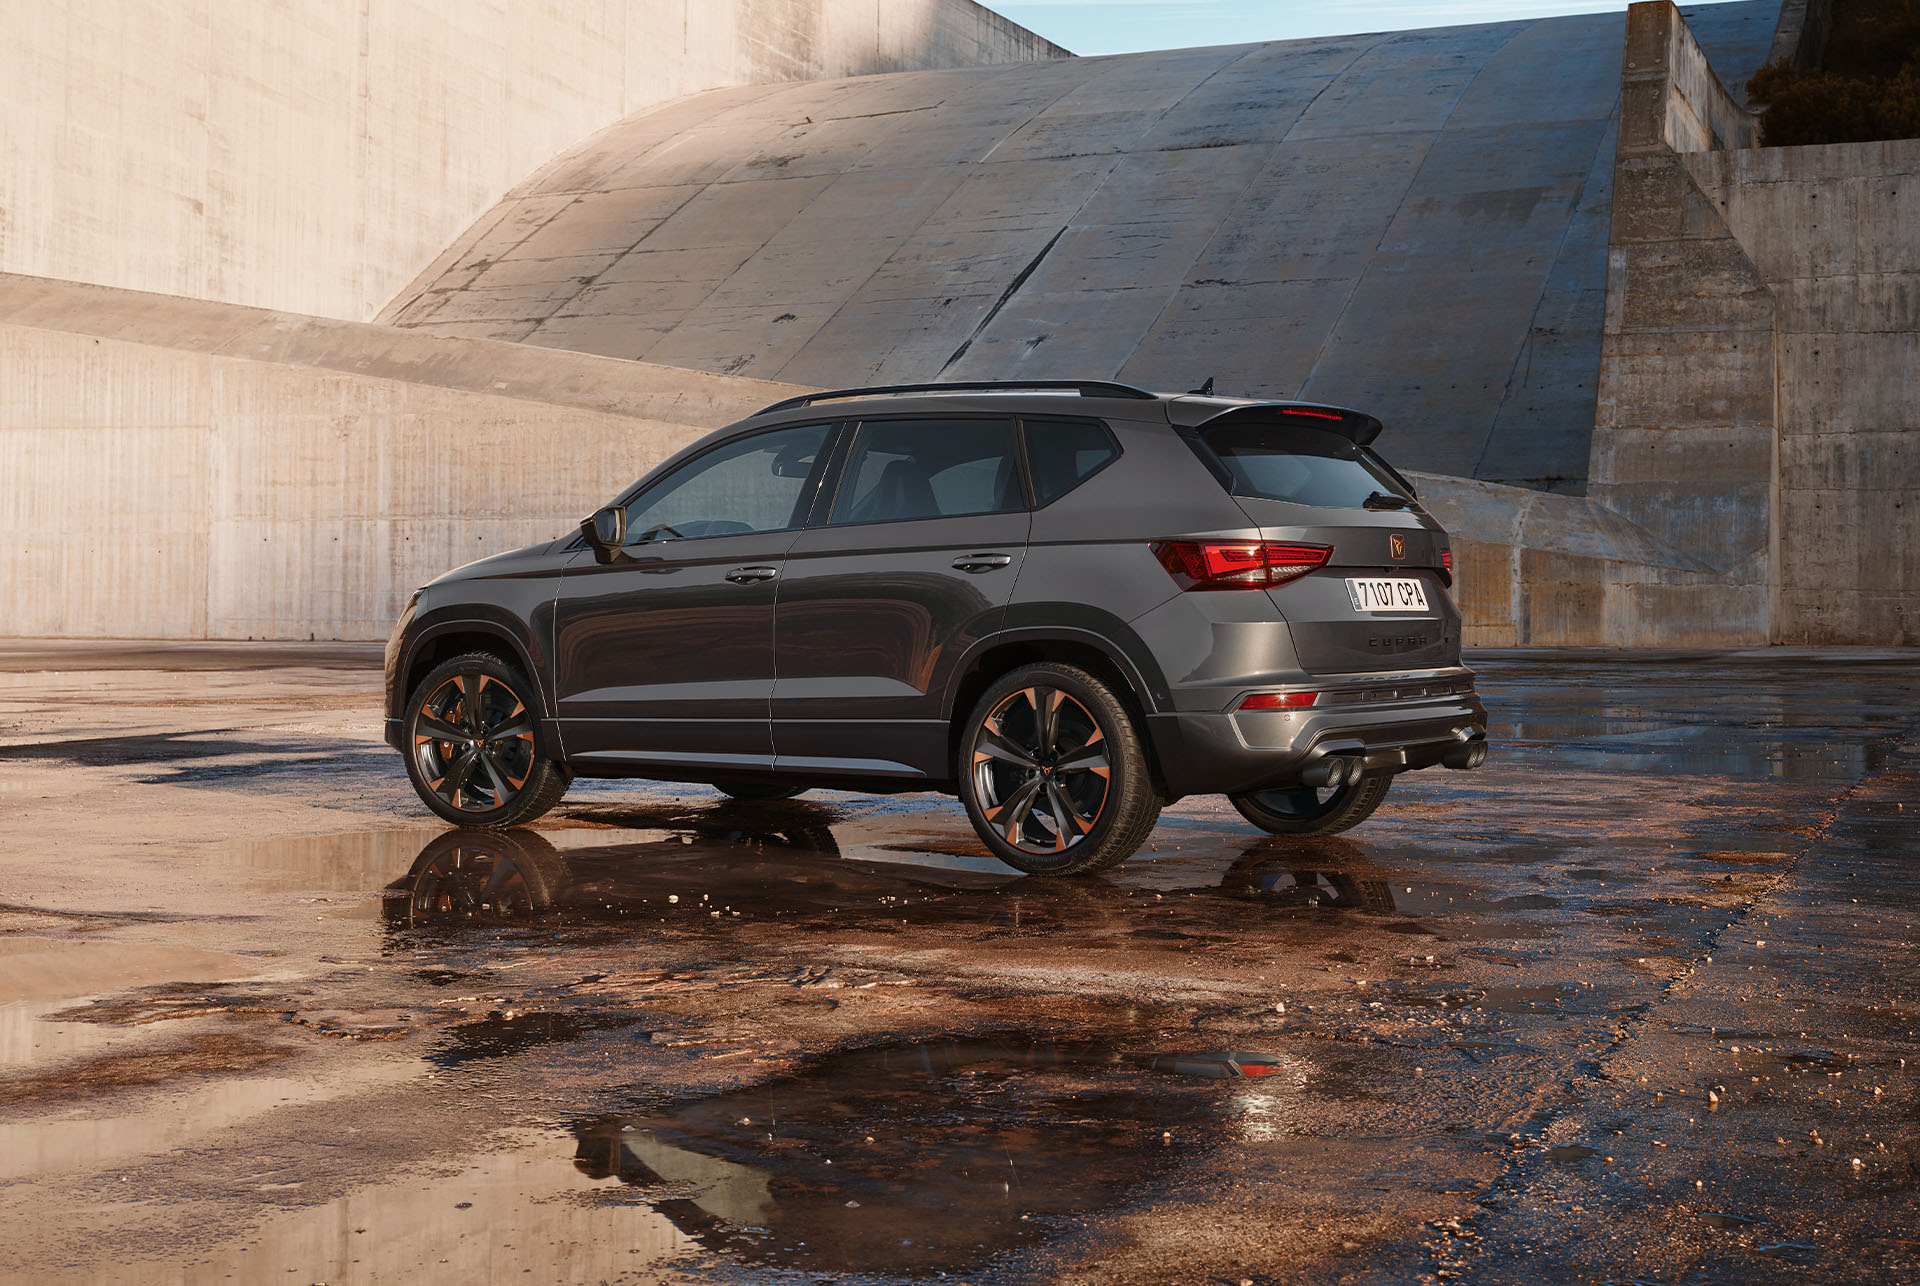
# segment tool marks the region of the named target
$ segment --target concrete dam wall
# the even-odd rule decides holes
[[[806,386],[938,377],[1114,376],[1176,390],[1213,375],[1223,390],[1356,402],[1388,420],[1384,445],[1454,536],[1468,642],[1647,646],[1920,642],[1915,385],[1914,143],[1759,149],[1736,87],[1769,50],[1796,52],[1799,30],[1764,3],[1677,10],[1660,0],[1614,15],[1078,61],[958,0],[891,6],[852,0],[623,0],[605,11],[733,25],[729,76],[764,79],[920,60],[1002,64],[711,90],[639,110],[517,91],[502,101],[529,118],[490,142],[464,117],[445,144],[520,159],[566,136],[512,173],[422,163],[409,116],[358,114],[351,163],[321,147],[332,118],[292,86],[338,76],[337,43],[273,36],[281,81],[241,84],[246,23],[219,33],[221,84],[203,106],[137,2],[116,9],[80,3],[8,14],[0,95],[33,102],[0,164],[0,270],[0,305],[0,633],[211,638],[379,638],[413,587],[452,565],[559,532],[688,439]],[[274,105],[285,112],[249,160],[206,141]],[[66,93],[75,68],[22,63],[25,47],[98,53],[88,93]],[[534,40],[508,62],[546,68],[553,50]],[[298,3],[247,20],[319,21]],[[88,140],[65,168],[49,139]],[[364,0],[365,32],[398,17]]]
[[[56,0],[7,4],[0,16],[0,270],[365,321],[510,186],[581,138],[652,104],[719,86],[1053,57],[1064,52],[969,0],[319,0],[226,3],[216,0]]]
[[[1624,15],[1618,14],[714,91],[633,116],[570,151],[514,189],[381,315],[394,324],[818,386],[952,378],[1109,377],[1172,390],[1215,376],[1221,391],[1355,403],[1387,421],[1389,450],[1404,467],[1557,491],[1585,489],[1599,359]],[[1740,82],[1765,59],[1779,6],[1765,2],[1692,8],[1690,20],[1727,81]]]

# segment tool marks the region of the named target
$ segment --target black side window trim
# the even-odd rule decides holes
[[[856,426],[853,422],[842,420],[833,425],[823,453],[825,466],[818,478],[810,481],[816,482],[813,500],[801,528],[808,530],[827,525],[842,476]]]
[[[953,517],[973,517],[1033,510],[1033,495],[1018,413],[970,412],[936,412],[911,414],[878,415],[843,421],[838,426],[843,430],[835,444],[831,474],[815,506],[815,517],[807,526],[851,527],[892,523],[941,521]],[[968,420],[1007,423],[1013,428],[1015,470],[1020,482],[1023,509],[988,510],[985,514],[941,515],[919,518],[877,520],[869,522],[833,521],[832,515],[838,500],[838,493],[845,480],[846,465],[859,430],[863,425],[903,421],[924,421],[929,419]]]
[[[1031,467],[1027,456],[1026,437],[1027,417],[1020,419],[1020,469],[1026,490],[1027,502],[1030,512],[1046,508],[1072,494],[1101,472],[1115,463],[1124,455],[1124,449],[1109,423],[1096,417],[1084,416],[1047,415],[1030,417],[1035,420],[1049,422],[1066,422],[1092,425],[1102,430],[1113,453],[1096,468],[1078,479],[1069,487],[1044,505],[1038,505]]]

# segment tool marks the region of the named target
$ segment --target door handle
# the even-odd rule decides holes
[[[1012,563],[1012,556],[995,553],[975,553],[956,558],[952,564],[956,569],[972,573],[978,573],[1006,567]]]
[[[769,566],[747,566],[734,569],[725,574],[725,580],[738,584],[748,584],[767,581],[776,578],[779,569]]]

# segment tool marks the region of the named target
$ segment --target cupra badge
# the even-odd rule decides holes
[[[1391,533],[1389,540],[1390,556],[1395,559],[1401,559],[1405,557],[1405,537],[1399,533]]]

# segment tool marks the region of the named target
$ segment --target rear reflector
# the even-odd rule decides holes
[[[1450,547],[1443,547],[1440,556],[1446,582],[1450,587],[1453,582],[1454,559]]]
[[[1277,710],[1306,708],[1314,705],[1319,694],[1315,692],[1293,692],[1289,693],[1255,693],[1243,699],[1238,708],[1242,710]]]
[[[1264,589],[1289,583],[1327,564],[1333,552],[1332,547],[1274,542],[1239,542],[1223,543],[1176,541],[1158,541],[1149,546],[1155,557],[1184,590]]]

